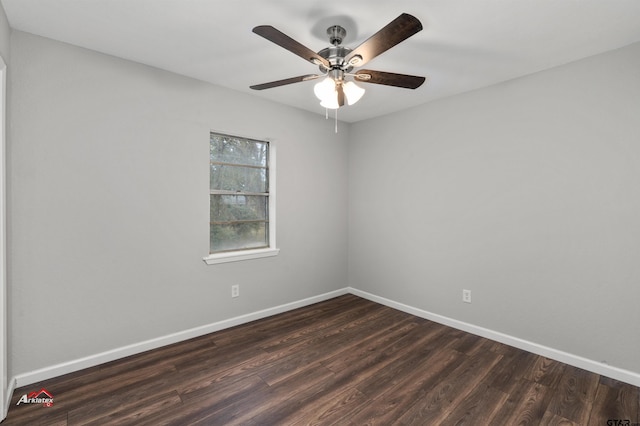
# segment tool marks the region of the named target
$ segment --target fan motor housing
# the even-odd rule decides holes
[[[353,50],[347,47],[339,46],[334,46],[323,49],[318,52],[317,51],[318,55],[328,60],[331,65],[331,69],[339,68],[346,72],[350,72],[353,68],[353,66],[349,65],[343,68],[344,62],[344,58]],[[319,66],[320,70],[324,72],[324,66]]]

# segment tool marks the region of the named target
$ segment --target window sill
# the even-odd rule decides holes
[[[274,256],[278,255],[280,249],[276,248],[266,248],[260,249],[213,254],[203,258],[203,261],[209,265],[230,262],[241,261]]]

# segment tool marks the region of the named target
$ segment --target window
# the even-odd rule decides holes
[[[275,247],[274,181],[275,177],[274,170],[275,156],[272,144],[268,142],[210,132],[210,222],[209,255],[204,260],[210,264],[276,255],[278,251]]]

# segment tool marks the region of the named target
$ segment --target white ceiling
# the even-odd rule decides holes
[[[359,103],[339,109],[339,119],[350,122],[372,118],[444,97],[494,84],[640,41],[640,0],[305,0],[1,0],[12,28],[43,36],[156,67],[324,115],[313,93],[314,82],[306,82],[260,91],[249,90],[250,85],[318,72],[317,67],[251,32],[253,26],[270,24],[316,52],[327,46],[326,27],[341,24],[348,32],[343,44],[354,48],[403,12],[409,13],[420,19],[425,29],[365,65],[367,69],[426,76],[427,82],[416,90],[362,84],[368,91]]]

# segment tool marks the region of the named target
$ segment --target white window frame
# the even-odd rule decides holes
[[[276,245],[276,144],[271,140],[267,138],[257,138],[238,135],[231,133],[212,130],[209,133],[232,135],[236,137],[269,143],[268,156],[268,166],[269,172],[268,187],[268,226],[269,242],[268,247],[256,249],[247,249],[209,254],[203,258],[204,262],[209,265],[248,260],[276,256],[280,250]]]

